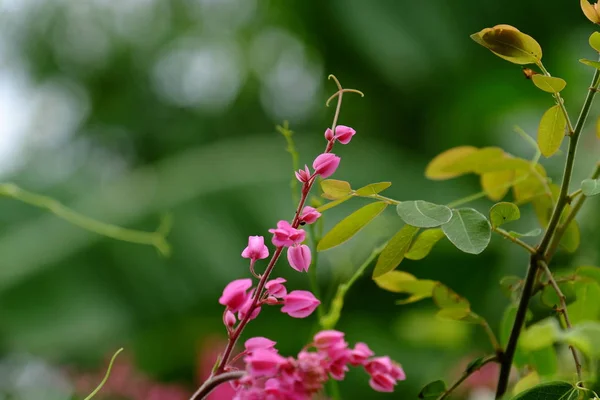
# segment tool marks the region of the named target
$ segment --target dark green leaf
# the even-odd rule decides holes
[[[410,225],[422,228],[430,228],[439,226],[448,222],[452,216],[452,211],[447,207],[442,205],[438,205],[420,200],[415,201],[404,201],[397,205],[397,213],[404,222]]]
[[[389,241],[378,258],[373,274],[373,278],[376,278],[389,272],[396,268],[402,261],[411,244],[413,238],[419,230],[418,228],[408,225],[404,225]]]
[[[335,226],[322,238],[317,247],[317,251],[321,251],[329,249],[339,245],[350,239],[377,216],[386,208],[387,204],[383,202],[376,202],[367,205],[354,212],[340,222]]]
[[[491,228],[487,219],[480,213],[473,209],[467,208],[453,210],[452,217],[450,221],[442,226],[443,231],[450,241],[461,251],[472,254],[479,254],[486,248],[490,241],[491,235]]]
[[[439,397],[447,390],[446,385],[443,380],[437,380],[430,383],[423,387],[423,389],[419,392],[418,397],[420,399],[424,399],[431,400],[436,399]]]
[[[516,396],[511,399],[513,400],[576,400],[578,397],[578,390],[571,384],[567,382],[557,381],[538,384],[532,388],[520,393]]]

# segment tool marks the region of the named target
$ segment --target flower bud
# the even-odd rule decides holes
[[[287,255],[288,260],[291,267],[300,272],[305,272],[309,269],[311,261],[311,253],[310,248],[306,245],[295,245],[288,248]]]
[[[342,125],[338,125],[335,129],[335,139],[342,144],[348,144],[356,133],[356,132],[353,128],[346,126]]]
[[[284,299],[284,305],[281,310],[283,312],[295,318],[304,318],[310,315],[316,309],[320,302],[310,291],[297,290],[289,293]]]
[[[335,172],[338,167],[340,162],[340,158],[334,154],[330,153],[324,153],[318,156],[317,156],[313,163],[313,167],[316,174],[321,175],[322,178],[326,178],[330,176]]]

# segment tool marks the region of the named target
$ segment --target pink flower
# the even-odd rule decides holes
[[[255,337],[247,340],[244,345],[246,350],[249,354],[254,351],[258,349],[262,349],[277,352],[274,348],[276,342],[264,337]]]
[[[327,128],[324,134],[325,139],[328,141],[330,141],[334,139],[334,135],[332,130],[329,128]],[[337,127],[336,130],[337,132]]]
[[[231,328],[235,325],[236,321],[235,315],[229,310],[227,310],[224,317],[224,322],[227,327]]]
[[[325,350],[331,348],[338,347],[342,344],[344,348],[347,345],[344,339],[344,333],[334,330],[326,330],[322,331],[314,335],[314,344],[317,349],[321,350]]]
[[[252,305],[254,301],[253,297],[254,293],[254,288],[251,293],[248,296],[245,302],[240,308],[238,314],[238,318],[239,320],[243,320],[246,316],[252,306]],[[252,311],[252,312],[249,317],[249,320],[252,320],[256,318],[260,312],[261,308],[258,304]]]
[[[285,360],[283,357],[271,350],[267,350],[262,348],[254,349],[251,354],[245,357],[244,360],[246,363],[250,374],[255,377],[272,376],[276,374],[280,366]]]
[[[337,380],[343,380],[345,375],[345,374],[349,369],[347,366],[347,358],[340,358],[331,363],[329,367],[329,372],[332,377]]]
[[[288,293],[283,283],[287,281],[283,278],[276,278],[268,281],[265,285],[266,290],[270,295],[278,298],[282,298]]]
[[[393,392],[396,382],[390,375],[386,374],[381,374],[377,373],[372,375],[369,381],[369,385],[375,390],[381,392]]]
[[[264,244],[264,237],[260,236],[250,236],[248,240],[248,246],[244,249],[242,253],[242,257],[251,259],[254,261],[267,258],[269,254],[268,248]]]
[[[316,174],[321,175],[322,178],[326,178],[330,176],[335,172],[339,165],[341,158],[331,153],[324,153],[318,156],[317,156],[313,163],[313,167]]]
[[[241,279],[235,280],[231,282],[225,287],[222,295],[219,299],[219,303],[226,306],[233,312],[239,311],[246,301],[248,297],[246,292],[252,285],[252,280],[247,278],[245,279]]]
[[[277,229],[269,229],[269,232],[274,235],[272,239],[273,244],[278,247],[288,246],[292,246],[294,244],[303,242],[305,238],[305,232],[300,229],[296,229],[291,226],[288,221],[282,220],[277,223]]]
[[[302,211],[300,215],[300,221],[305,223],[307,224],[311,224],[315,222],[321,215],[315,208],[309,206],[305,206]]]
[[[335,138],[342,144],[348,144],[356,133],[354,129],[347,126],[342,125],[338,125],[335,129]]]
[[[399,365],[395,363],[388,357],[384,356],[371,359],[365,365],[365,369],[371,376],[369,383],[374,390],[385,392],[392,392],[397,380],[405,380],[406,378],[405,373]]]
[[[300,169],[300,170],[295,172],[295,175],[298,180],[302,183],[306,183],[310,180],[311,174],[309,169],[308,166],[305,165],[305,166],[304,170]]]
[[[300,272],[305,272],[309,269],[311,261],[311,253],[310,248],[306,245],[295,245],[288,248],[287,255],[288,260],[291,267],[296,270]]]
[[[355,348],[351,351],[349,361],[351,365],[356,366],[360,365],[364,365],[369,357],[373,356],[373,351],[364,343],[360,342],[355,344]]]
[[[281,311],[295,318],[304,318],[310,315],[320,303],[310,291],[297,290],[291,292],[286,296],[284,298],[284,305],[281,309]]]

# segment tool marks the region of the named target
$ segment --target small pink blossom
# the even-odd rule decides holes
[[[303,242],[305,239],[305,231],[300,229],[296,229],[291,226],[288,221],[282,220],[277,223],[277,229],[269,229],[269,232],[273,234],[272,241],[274,245],[278,247],[286,246],[291,246],[294,244]]]
[[[322,178],[326,178],[330,176],[335,172],[339,165],[341,158],[332,153],[324,153],[318,156],[317,156],[313,163],[313,167],[316,174],[321,175]]]
[[[344,348],[347,345],[344,339],[345,334],[336,330],[323,330],[316,334],[313,342],[316,348],[320,350],[325,350],[331,348],[339,347],[341,344]]]
[[[295,318],[304,318],[310,315],[320,303],[310,291],[297,290],[291,292],[286,296],[284,298],[284,305],[281,309],[281,311]]]
[[[262,349],[277,352],[275,348],[276,342],[264,337],[255,337],[247,340],[244,344],[246,350],[249,354],[254,351],[258,349]]]
[[[255,377],[271,376],[276,374],[280,365],[286,360],[283,357],[271,350],[259,348],[252,351],[252,353],[244,358],[250,374]]]
[[[270,295],[275,297],[280,298],[284,297],[287,293],[286,287],[282,284],[287,281],[283,278],[279,277],[268,281],[265,285],[266,290]]]
[[[334,139],[334,135],[332,130],[329,128],[327,128],[324,134],[325,139],[328,141],[332,141]],[[337,132],[337,129],[336,130]]]
[[[254,293],[254,288],[251,293],[248,296],[245,302],[240,308],[238,314],[238,320],[242,320],[247,317],[246,316],[251,308],[254,301],[253,297]],[[251,320],[255,319],[258,315],[260,313],[261,309],[260,305],[257,305],[252,311],[248,319]]]
[[[248,246],[244,249],[242,253],[242,257],[250,259],[254,261],[267,258],[269,256],[269,252],[267,247],[264,243],[264,237],[260,236],[250,236],[248,240]]]
[[[226,306],[233,312],[239,311],[246,301],[248,296],[246,291],[252,286],[252,280],[247,278],[245,279],[241,279],[235,280],[231,282],[225,287],[222,295],[219,299],[219,303]]]
[[[295,172],[295,175],[298,180],[302,183],[306,183],[310,180],[311,174],[309,169],[307,165],[305,165],[304,169],[305,170],[301,169]]]
[[[231,328],[235,325],[236,321],[236,319],[234,313],[229,310],[227,310],[224,317],[224,322],[227,327]]]
[[[311,253],[310,248],[306,245],[295,245],[288,248],[287,255],[288,260],[291,267],[300,272],[305,272],[309,269],[311,262]]]
[[[302,211],[300,215],[300,221],[307,224],[311,224],[317,221],[317,220],[321,215],[320,211],[319,213],[315,208],[309,206],[305,206]]]
[[[356,366],[360,365],[364,365],[369,357],[373,356],[373,351],[364,343],[360,342],[355,344],[355,348],[351,351],[349,361],[351,365]]]
[[[381,392],[393,392],[395,384],[396,384],[396,380],[389,375],[384,373],[383,374],[377,373],[372,375],[369,381],[369,385],[375,390]]]
[[[353,128],[346,126],[342,125],[338,125],[335,129],[335,138],[342,144],[348,144],[356,133],[356,132]]]
[[[371,379],[369,382],[372,388],[378,391],[387,392],[392,392],[397,380],[406,380],[405,374],[400,366],[392,361],[387,355],[383,357],[377,357],[370,360],[365,364],[365,370],[371,375]]]

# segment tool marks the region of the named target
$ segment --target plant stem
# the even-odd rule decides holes
[[[581,132],[590,110],[600,79],[600,70],[596,70],[577,121],[570,138],[567,157],[559,196],[546,231],[535,253],[531,255],[525,283],[523,289],[516,316],[506,348],[501,358],[501,369],[495,398],[500,399],[506,392],[513,359],[517,344],[524,322],[529,302],[531,298],[539,267],[545,256],[553,236],[557,230],[559,221],[563,211],[568,202],[568,192],[575,160],[577,145]]]
[[[197,399],[201,400],[205,397],[220,384],[243,377],[246,371],[232,371],[230,372],[225,372],[210,378],[202,384],[198,390],[192,395],[191,399]]]
[[[559,297],[560,304],[560,308],[556,310],[563,315],[567,329],[571,329],[572,327],[568,314],[566,300],[566,296],[562,292],[545,261],[538,262],[548,277],[550,283]],[[578,355],[575,349],[572,345],[569,345],[574,360],[579,381],[582,381],[582,372],[581,363],[579,359]]]
[[[156,232],[148,232],[129,229],[102,222],[81,214],[72,210],[53,198],[27,191],[11,183],[0,184],[0,196],[4,196],[9,197],[39,208],[45,209],[62,219],[76,226],[95,233],[118,240],[127,242],[154,246],[160,253],[166,256],[170,254],[170,247],[166,240],[166,235],[170,227],[170,220],[164,219]]]
[[[567,111],[564,104],[564,101],[561,96],[558,92],[557,92],[553,94],[553,95],[563,114],[567,123],[567,126],[569,130],[569,136],[573,134],[574,133],[574,129]],[[544,66],[541,61],[537,64],[542,71],[545,76],[550,77],[551,77],[550,73],[548,72]]]
[[[508,233],[508,232],[503,229],[499,228],[493,228],[493,231],[497,233],[505,238],[522,247],[526,250],[531,254],[535,254],[536,250],[532,247],[518,238],[514,237]]]
[[[485,365],[489,363],[498,361],[497,356],[493,355],[494,356],[489,356],[483,360],[481,362],[476,368],[473,368],[464,372],[462,376],[448,389],[440,396],[438,400],[442,400],[445,399],[456,389],[467,379],[475,372],[479,370]]]

